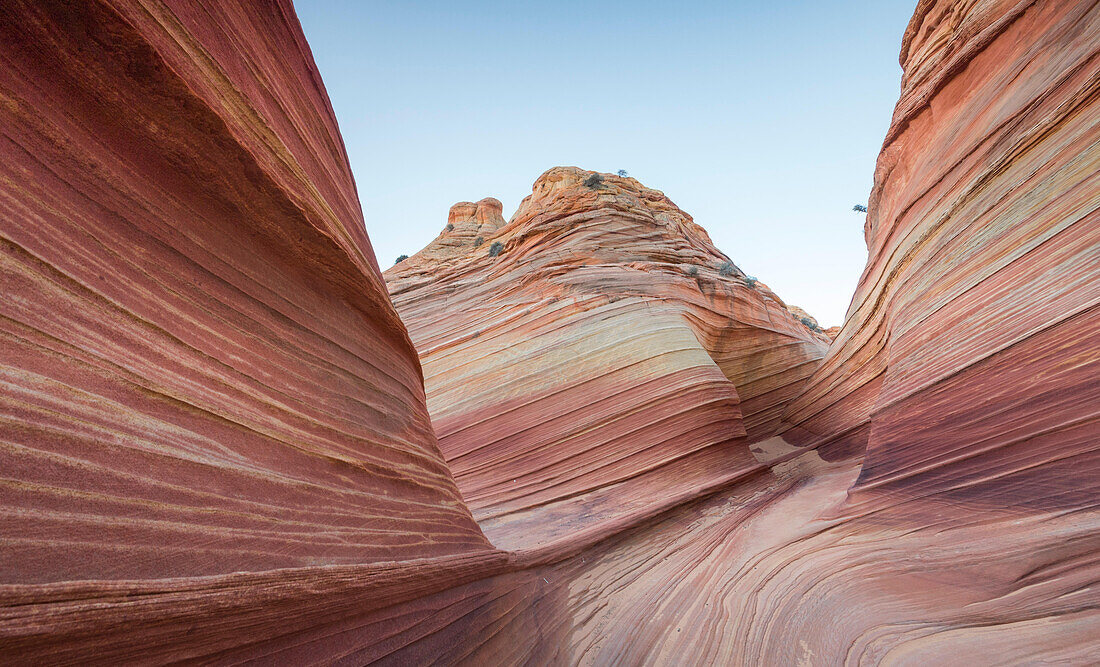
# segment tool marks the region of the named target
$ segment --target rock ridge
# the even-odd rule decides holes
[[[921,0],[902,44],[903,90],[876,172],[867,221],[868,262],[842,329],[818,334],[808,316],[738,270],[668,198],[634,180],[564,166],[547,171],[508,223],[494,199],[456,204],[439,239],[383,275],[374,259],[334,116],[290,1],[13,0],[0,6],[0,354],[0,653],[9,664],[217,663],[342,664],[1099,664],[1098,326],[1100,4],[1086,0]]]
[[[829,339],[811,329],[762,283],[751,280],[712,244],[707,233],[663,194],[633,179],[568,167],[554,167],[540,176],[509,222],[478,246],[470,244],[441,258],[440,239],[385,273],[393,300],[421,354],[430,412],[444,453],[466,500],[497,546],[516,548],[546,543],[603,523],[617,524],[716,489],[734,479],[763,469],[748,446],[774,433],[783,404],[795,394],[824,352]]]

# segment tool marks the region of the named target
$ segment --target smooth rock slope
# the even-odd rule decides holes
[[[331,110],[299,32],[270,8],[215,6],[200,20],[187,2],[159,16],[129,4],[67,3],[6,4],[3,31],[3,206],[5,415],[0,467],[13,483],[5,496],[9,523],[0,569],[4,582],[201,575],[282,567],[432,556],[487,548],[440,457],[423,400],[420,371],[407,336],[382,289]],[[242,68],[234,42],[251,44],[257,69]]]
[[[773,435],[784,405],[801,390],[829,343],[803,323],[762,283],[754,283],[711,243],[705,231],[661,193],[630,179],[560,166],[542,174],[507,226],[503,224],[497,199],[454,205],[443,233],[424,250],[386,270],[392,298],[421,354],[429,406],[442,450],[468,504],[497,546],[531,546],[593,530],[613,533],[617,524],[693,498],[763,466],[749,452],[749,444]]]
[[[756,442],[751,451],[772,466],[768,473],[731,475],[717,494],[628,527],[607,522],[617,535],[549,568],[544,582],[567,581],[562,623],[573,629],[562,660],[585,664],[691,663],[774,664],[1095,664],[1100,658],[1100,600],[1097,589],[1100,374],[1096,303],[1100,292],[1100,199],[1097,92],[1100,87],[1100,7],[1090,2],[921,2],[907,32],[902,52],[903,92],[877,168],[867,227],[869,261],[845,324],[807,390],[786,406],[779,436]],[[524,520],[502,523],[496,505],[561,481],[563,475],[543,476],[552,459],[505,425],[509,418],[472,399],[501,389],[478,382],[480,368],[507,379],[506,347],[483,357],[476,343],[453,364],[440,361],[456,341],[479,340],[513,292],[580,282],[551,272],[532,286],[484,288],[463,276],[464,257],[402,265],[387,272],[396,303],[409,325],[427,370],[429,405],[460,485],[490,537],[506,545],[546,539],[545,521],[567,534],[646,494],[626,484],[609,486],[599,504],[558,502],[523,511]],[[496,425],[488,437],[499,449],[462,469],[468,449],[450,447],[472,420]],[[507,237],[496,257],[478,260],[489,283],[511,265],[537,261],[528,247]],[[434,312],[446,314],[452,302],[463,315],[432,320],[404,290],[430,292],[432,280],[447,294],[434,302]],[[550,220],[558,203],[544,195],[559,180],[552,171],[531,197]],[[523,487],[484,494],[498,465]],[[589,272],[588,253],[569,255]],[[454,412],[471,416],[449,431]],[[452,377],[472,386],[451,390]]]
[[[877,168],[867,225],[869,264],[833,345],[762,284],[749,282],[669,198],[636,182],[564,167],[546,172],[509,223],[496,199],[456,205],[438,239],[382,276],[372,254],[335,120],[289,1],[13,0],[0,5],[0,502],[0,652],[5,664],[688,664],[1100,664],[1098,383],[1100,5],[1090,0],[920,0],[902,46],[903,92]]]
[[[418,559],[419,592],[456,584],[463,560],[501,562],[467,511],[440,452],[428,417],[416,353],[386,294],[369,242],[334,116],[289,2],[13,2],[0,5],[0,383],[0,656],[40,663],[183,660],[265,640],[264,653],[280,648],[269,640],[351,608],[356,612],[401,598],[380,594],[398,580],[393,563]]]
[[[843,328],[808,390],[787,408],[785,438],[798,446],[867,450],[860,478],[851,493],[852,501],[874,505],[930,495],[997,508],[1071,510],[1096,507],[1100,492],[1100,209],[1100,7],[1090,2],[920,2],[902,45],[903,89],[878,164],[866,225],[869,258]]]

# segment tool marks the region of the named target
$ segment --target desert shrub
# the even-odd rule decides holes
[[[483,244],[484,240],[483,241],[483,237],[479,236],[475,238],[473,243],[474,247],[478,247]]]
[[[694,277],[698,276],[699,270],[697,266],[690,266],[686,272],[688,276]]]
[[[719,267],[719,274],[723,276],[732,276],[741,273],[740,269],[732,262],[723,262]]]
[[[407,259],[408,259],[408,255],[403,254],[401,255],[400,255],[396,258],[395,265]]]
[[[755,288],[758,281],[755,277],[747,276],[743,279],[746,285],[751,288]]]
[[[494,257],[498,256],[501,252],[505,246],[501,242],[497,241],[492,244],[489,250],[489,256]]]
[[[446,226],[446,231],[452,231],[454,230],[454,226],[452,223],[448,223]]]
[[[807,317],[800,318],[801,323],[811,330],[817,332],[821,332],[824,330],[811,319]]]
[[[617,171],[617,175],[624,178],[628,176],[628,172],[623,169],[621,169]]]
[[[585,186],[590,188],[597,189],[601,186],[603,182],[603,178],[601,174],[597,173],[593,173],[593,174],[586,178],[584,182],[583,182]]]
[[[867,207],[859,204],[853,206],[852,211],[856,212],[865,213],[867,212]]]

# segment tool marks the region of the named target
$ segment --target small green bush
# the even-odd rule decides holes
[[[733,262],[723,262],[719,268],[719,275],[727,277],[742,273],[738,267]]]
[[[590,188],[597,189],[601,187],[603,183],[603,178],[601,174],[597,173],[593,173],[593,174],[586,178],[584,182],[583,182],[585,186]]]
[[[400,255],[396,258],[395,265],[407,259],[408,259],[408,255],[403,254],[401,255]]]
[[[446,231],[452,231],[454,230],[454,226],[452,223],[448,223],[446,226]]]
[[[750,276],[746,276],[744,279],[745,284],[750,288],[754,289],[758,281],[755,277]]]
[[[501,242],[497,241],[492,244],[489,250],[489,256],[494,257],[498,256],[501,252],[505,246]]]
[[[687,269],[687,276],[694,277],[698,276],[699,270],[697,266],[692,266]]]
[[[478,247],[483,244],[483,237],[479,236],[474,239],[474,240],[473,244],[475,248]]]

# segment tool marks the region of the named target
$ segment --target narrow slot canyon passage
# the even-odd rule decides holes
[[[413,221],[372,217],[370,194],[396,181],[355,180],[334,104],[291,0],[6,0],[0,10],[0,663],[16,665],[813,665],[1100,664],[1100,3],[1093,0],[919,0],[900,41],[901,89],[859,215],[868,255],[841,327],[783,298],[791,282],[742,270],[756,227],[742,229],[745,245],[715,243],[726,213],[697,221],[662,191],[626,173],[539,163],[529,192],[509,219],[495,196],[454,203],[431,242],[383,269],[371,244]],[[356,64],[355,83],[392,105],[391,126],[420,117],[397,98],[393,72],[430,88],[428,72],[387,59]],[[669,77],[620,59],[596,73],[606,87],[642,73],[644,106],[658,108],[670,98]],[[443,186],[408,170],[410,154],[370,157],[400,177],[409,201]],[[494,114],[464,80],[462,99],[433,88],[430,112]],[[480,45],[466,35],[460,59],[490,47],[511,48],[526,82],[536,70],[540,104],[552,71],[524,66],[516,41]],[[424,12],[424,49],[470,17]],[[574,29],[624,30],[602,6]],[[519,149],[492,158],[519,174],[532,145],[510,139]],[[632,129],[643,154],[661,155],[656,136]],[[789,162],[810,160],[791,126]],[[729,211],[743,182],[723,174]],[[371,6],[372,19],[407,8]],[[545,122],[538,136],[569,138]],[[737,18],[773,16],[734,7]]]

